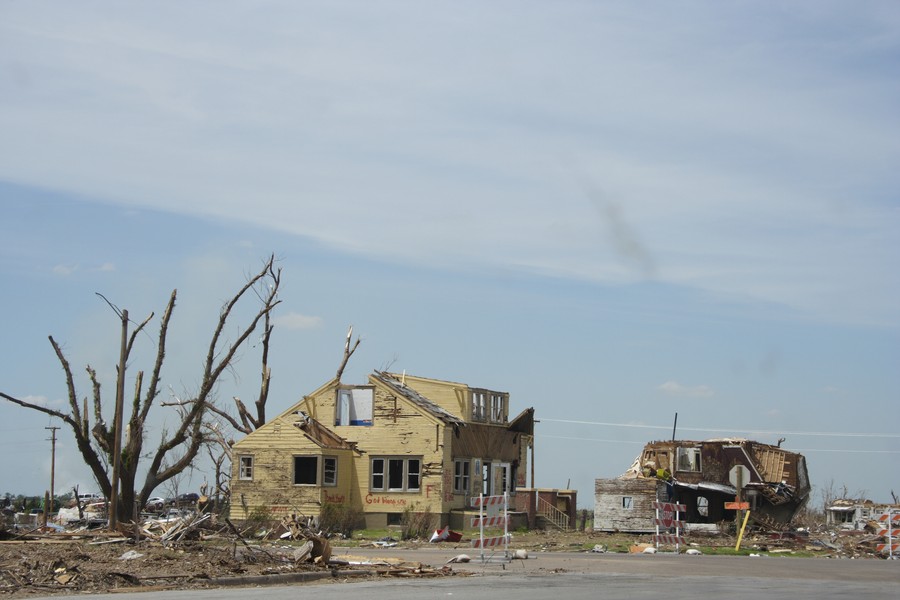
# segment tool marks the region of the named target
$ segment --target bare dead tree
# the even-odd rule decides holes
[[[271,316],[267,313],[264,317],[263,333],[260,339],[260,343],[262,347],[261,356],[261,377],[259,394],[255,402],[255,414],[251,412],[238,396],[233,397],[237,413],[237,417],[231,415],[229,411],[214,405],[210,406],[210,411],[225,421],[238,432],[248,434],[257,429],[266,422],[266,408],[271,378],[271,369],[268,365],[268,360],[271,337],[274,327],[271,323]],[[272,274],[275,290],[280,284],[280,270]],[[213,421],[209,425],[211,429]]]
[[[339,383],[343,374],[343,373],[350,358],[360,344],[360,338],[357,336],[355,343],[353,343],[351,348],[352,332],[353,329],[352,324],[348,329],[342,360],[336,372],[336,379]]]
[[[130,416],[125,427],[126,434],[120,453],[119,485],[121,490],[115,510],[121,520],[128,518],[136,501],[142,506],[155,489],[192,466],[202,448],[209,442],[205,425],[207,416],[215,405],[215,392],[221,376],[233,367],[238,351],[263,320],[266,325],[265,337],[270,336],[269,315],[281,301],[276,298],[281,279],[273,254],[232,298],[223,305],[209,344],[198,390],[194,396],[176,407],[177,423],[172,431],[163,431],[157,448],[144,455],[145,426],[152,407],[167,405],[157,403],[170,320],[175,306],[177,290],[173,290],[161,320],[157,343],[157,352],[147,387],[143,391],[144,371],[137,372]],[[79,403],[71,367],[59,344],[50,335],[49,339],[64,373],[68,397],[68,412],[37,405],[0,391],[0,397],[15,404],[58,418],[72,430],[78,450],[104,494],[109,497],[113,483],[106,467],[112,463],[115,431],[107,424],[99,379],[96,372],[89,364],[86,368],[92,387],[93,420],[88,412],[87,397],[82,408]],[[225,340],[225,328],[240,301],[254,292],[260,302],[257,312],[246,325],[238,328],[236,337],[230,342]],[[126,361],[130,356],[136,339],[153,317],[152,313],[132,331],[125,348]],[[138,490],[135,485],[142,459],[149,459],[144,479]],[[118,371],[117,378],[124,378],[126,373]],[[260,394],[263,406],[266,396]]]
[[[225,434],[229,426],[237,433],[248,435],[266,423],[266,408],[271,378],[271,370],[268,364],[269,349],[273,327],[267,313],[260,342],[262,347],[260,371],[261,376],[259,393],[254,406],[255,412],[251,412],[238,396],[233,397],[234,405],[237,412],[236,416],[224,408],[213,404],[209,405],[208,409],[210,416],[204,424],[208,441],[207,452],[215,471],[215,495],[230,499],[230,481],[233,456],[232,448],[235,442],[233,438]],[[359,337],[352,345],[352,326],[349,326],[342,359],[335,378],[339,381],[350,358],[360,343]],[[276,288],[281,275],[276,273]]]

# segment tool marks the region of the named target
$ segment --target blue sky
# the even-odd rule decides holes
[[[669,437],[676,411],[679,438],[748,437],[805,452],[816,488],[835,484],[885,502],[900,489],[900,433],[896,432],[900,337],[898,256],[900,153],[900,8],[895,2],[650,2],[210,2],[152,3],[0,1],[0,204],[3,346],[0,391],[55,405],[65,398],[64,378],[46,336],[60,340],[78,375],[91,363],[112,391],[118,344],[117,319],[96,292],[138,316],[161,311],[174,287],[179,293],[164,384],[178,394],[195,387],[219,307],[272,252],[285,273],[273,344],[272,415],[333,376],[349,324],[363,340],[343,379],[360,383],[371,370],[386,368],[511,392],[513,411],[536,407],[538,486],[578,488],[581,506],[592,506],[593,479],[621,474],[647,441]],[[0,465],[1,492],[38,493],[49,486],[50,447],[47,417],[0,403],[0,446],[12,459]],[[57,445],[57,486],[92,486],[64,429]],[[219,396],[253,397],[259,357],[251,344]],[[195,488],[204,477],[201,469],[181,485]]]

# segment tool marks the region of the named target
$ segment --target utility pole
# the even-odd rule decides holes
[[[116,531],[118,523],[119,477],[121,450],[124,392],[127,343],[128,311],[123,309],[121,313],[122,332],[115,407],[114,424],[113,468],[111,485],[110,502],[108,511],[109,517],[109,530]]]
[[[55,494],[55,457],[56,435],[56,431],[61,428],[57,426],[49,426],[44,428],[51,431],[51,468],[50,491],[49,503],[47,507],[46,514],[52,513]]]

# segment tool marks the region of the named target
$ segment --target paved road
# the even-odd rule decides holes
[[[131,597],[142,600],[341,600],[354,597],[369,600],[417,600],[454,597],[470,599],[513,600],[584,600],[597,598],[634,600],[664,598],[668,600],[726,597],[753,600],[875,599],[896,598],[900,589],[900,561],[699,556],[539,553],[532,558],[505,563],[472,563],[456,565],[454,570],[471,576],[353,581],[334,584],[315,583],[302,585],[160,592],[123,593],[91,596],[92,600],[120,600]],[[411,551],[388,549],[373,551],[354,549],[336,552],[336,557],[360,558],[369,554],[373,560],[395,557],[437,566],[461,551],[427,549]]]
[[[657,577],[754,577],[822,581],[862,580],[867,582],[900,584],[900,561],[888,561],[876,559],[853,560],[845,559],[731,556],[696,556],[665,554],[646,555],[642,554],[551,552],[529,553],[528,560],[515,560],[502,564],[496,563],[480,564],[478,550],[439,547],[413,550],[381,549],[337,549],[332,557],[339,558],[347,556],[374,560],[391,557],[437,566],[441,566],[453,556],[464,553],[471,557],[472,563],[453,565],[455,570],[489,574],[520,573],[530,575],[554,572],[617,575],[645,575]]]

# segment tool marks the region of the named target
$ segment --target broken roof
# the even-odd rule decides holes
[[[447,424],[458,425],[466,425],[464,421],[438,405],[386,372],[376,371],[370,376],[390,388],[396,393],[411,402],[415,404],[436,418]]]
[[[292,423],[301,430],[308,439],[322,448],[333,449],[342,449],[355,450],[356,445],[339,436],[315,419],[301,411],[297,411],[298,421]]]

